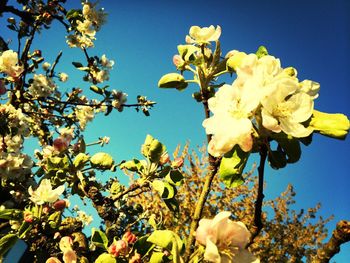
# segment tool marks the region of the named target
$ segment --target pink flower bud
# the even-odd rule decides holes
[[[48,214],[51,208],[47,205],[44,205],[42,211],[44,214]]]
[[[64,210],[67,206],[66,201],[64,200],[60,200],[56,201],[53,205],[54,209],[58,211],[60,211]]]
[[[160,158],[159,162],[162,166],[163,165],[169,162],[170,160],[169,154],[167,153],[163,153]]]
[[[184,159],[182,157],[178,157],[180,158],[176,158],[172,163],[171,166],[176,169],[182,167],[184,162]]]
[[[42,55],[42,54],[41,50],[36,50],[33,52],[33,56],[41,57]]]
[[[54,140],[53,145],[54,149],[60,152],[62,152],[66,150],[68,148],[69,144],[68,140],[66,140],[66,139],[62,137],[58,137],[58,138]]]
[[[136,235],[135,235],[129,231],[127,231],[123,236],[123,238],[121,238],[129,244],[132,244],[136,242],[137,239]]]
[[[29,211],[24,211],[23,215],[24,219],[24,221],[28,223],[32,223],[34,218],[33,217],[32,213]]]
[[[180,55],[174,55],[173,58],[173,62],[175,66],[179,68],[180,67],[183,65],[184,61]]]

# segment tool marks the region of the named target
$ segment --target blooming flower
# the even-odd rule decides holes
[[[9,80],[13,81],[18,78],[23,71],[23,66],[18,65],[18,54],[12,50],[5,50],[0,56],[0,72],[5,73],[9,75]]]
[[[64,191],[64,185],[62,185],[52,190],[52,186],[49,179],[43,179],[38,187],[34,192],[31,186],[29,187],[28,191],[31,197],[30,198],[31,201],[38,205],[42,205],[46,202],[52,203],[55,202]]]
[[[85,129],[87,122],[91,121],[94,117],[94,110],[92,107],[88,106],[85,106],[79,105],[75,108],[75,112],[77,120],[79,121],[80,127],[83,131]]]
[[[59,72],[59,80],[62,82],[66,82],[68,79],[68,75],[65,73],[61,72],[60,74]]]
[[[87,215],[85,212],[80,210],[81,211],[77,211],[78,217],[78,218],[85,226],[90,224],[93,220],[93,217],[91,215]]]
[[[212,219],[200,219],[199,226],[196,231],[196,239],[199,244],[206,246],[204,257],[205,260],[216,263],[226,262],[249,263],[256,263],[261,262],[249,252],[245,248],[250,239],[250,233],[242,222],[234,222],[229,219],[231,212],[221,212]]]
[[[216,30],[212,24],[211,26],[202,28],[198,26],[193,26],[190,28],[189,35],[186,36],[186,43],[193,44],[193,43],[200,44],[207,44],[211,41],[217,41],[219,38],[221,34],[221,27],[217,25]]]
[[[73,249],[72,250],[73,240],[68,236],[66,236],[61,238],[59,245],[60,248],[63,253],[63,261],[66,263],[76,263],[77,261],[77,256]]]
[[[312,97],[306,93],[297,91],[299,87],[297,80],[290,79],[282,79],[277,81],[276,87],[272,95],[264,97],[261,102],[263,107],[261,112],[263,121],[262,123],[264,127],[274,132],[278,133],[282,131],[289,135],[299,138],[308,136],[314,130],[304,127],[301,123],[309,119],[312,115],[314,104]]]
[[[223,85],[214,96],[208,100],[209,108],[213,113],[213,116],[203,121],[203,125],[205,128],[207,134],[212,134],[213,136],[208,146],[208,152],[213,156],[217,157],[229,151],[237,144],[245,151],[250,151],[252,147],[252,138],[251,134],[253,126],[251,121],[249,118],[251,114],[259,104],[259,97],[256,95],[258,91],[256,85],[248,85],[243,88],[240,88],[234,85]]]
[[[33,97],[46,97],[50,95],[55,91],[56,87],[55,83],[49,78],[42,74],[37,75],[36,73],[33,78],[33,81],[28,90],[30,90],[29,91]]]

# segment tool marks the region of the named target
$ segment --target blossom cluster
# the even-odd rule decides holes
[[[97,5],[88,2],[84,2],[83,5],[82,14],[79,15],[79,19],[73,20],[72,23],[74,27],[74,34],[68,35],[67,38],[67,44],[71,47],[77,47],[84,48],[93,47],[94,45],[93,41],[95,40],[95,36],[96,32],[100,30],[101,25],[105,23],[106,19],[106,14],[102,9],[98,10],[94,7]]]
[[[229,218],[232,213],[225,211],[218,214],[212,219],[200,219],[199,226],[196,231],[196,239],[198,243],[206,247],[204,255],[205,260],[216,263],[226,262],[253,263],[258,263],[261,261],[255,257],[244,247],[248,244],[251,235],[244,223],[231,221]]]
[[[314,99],[318,97],[319,84],[309,80],[299,81],[297,77],[297,73],[295,69],[290,67],[285,69],[281,67],[280,60],[270,55],[259,57],[255,54],[247,54],[236,51],[231,53],[227,63],[233,62],[232,64],[236,71],[237,77],[231,85],[225,85],[219,88],[214,97],[208,100],[209,108],[214,115],[203,122],[207,134],[213,135],[208,147],[209,153],[216,157],[224,154],[229,151],[237,144],[246,152],[250,151],[253,147],[254,137],[264,136],[271,133],[278,133],[282,132],[293,137],[298,138],[306,137],[312,133],[313,129],[309,128],[305,123],[312,115],[314,107]]]
[[[20,109],[16,109],[11,105],[4,104],[6,105],[0,105],[0,133],[2,137],[0,144],[0,172],[3,178],[11,176],[12,178],[19,177],[24,174],[28,174],[33,164],[30,157],[27,155],[22,153],[21,150],[23,146],[23,137],[29,135],[28,118],[24,115]]]

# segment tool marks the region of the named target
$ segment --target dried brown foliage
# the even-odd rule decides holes
[[[292,184],[285,189],[277,199],[265,201],[262,216],[264,228],[250,247],[251,251],[260,258],[261,262],[294,262],[311,261],[327,236],[327,230],[325,226],[333,217],[324,219],[315,215],[320,208],[320,203],[313,208],[297,211],[290,207],[295,203],[294,198],[295,194]],[[187,162],[183,170],[185,178],[183,185],[178,189],[177,198],[179,202],[180,213],[177,218],[169,210],[156,192],[149,192],[132,199],[134,204],[141,204],[148,212],[149,217],[152,213],[159,228],[166,228],[174,231],[184,237],[188,235],[192,216],[202,188],[208,165],[205,148],[199,149],[199,155],[194,150],[189,154],[187,144],[181,152],[179,146],[174,153],[174,157],[182,156],[186,158]],[[246,183],[234,189],[227,189],[216,176],[212,184],[210,193],[203,211],[203,218],[212,218],[220,211],[232,211],[233,219],[241,221],[251,229],[253,222],[255,202],[257,193],[257,177],[254,173],[256,168],[252,166],[252,170],[245,175]]]

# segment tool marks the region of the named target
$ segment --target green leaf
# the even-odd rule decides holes
[[[153,252],[152,254],[149,262],[152,263],[159,263],[163,262],[164,253],[162,252]]]
[[[344,140],[349,132],[350,126],[350,122],[347,116],[343,114],[330,114],[314,110],[313,115],[309,124],[309,127],[323,135],[333,138],[338,139]]]
[[[22,214],[22,211],[17,209],[2,209],[4,210],[0,210],[0,219],[13,220],[21,218]]]
[[[97,169],[104,170],[111,169],[114,163],[114,161],[112,157],[108,154],[103,152],[100,152],[95,154],[91,157],[90,162],[92,167]]]
[[[85,166],[85,164],[89,161],[90,157],[89,155],[83,153],[79,153],[75,158],[73,162],[73,164],[75,168],[80,170],[81,169]]]
[[[22,238],[20,239],[24,238],[27,232],[32,229],[33,225],[31,223],[24,221],[23,222],[18,231],[18,234],[19,238]]]
[[[49,218],[48,219],[50,227],[54,229],[59,227],[61,223],[61,217],[62,213],[61,211],[57,211],[53,213],[49,216]]]
[[[283,151],[287,156],[287,163],[293,163],[297,162],[300,158],[301,154],[301,150],[300,143],[298,140],[298,139],[291,137],[285,137],[287,138],[277,140],[279,144],[279,145],[283,150]]]
[[[268,55],[268,52],[265,46],[260,46],[257,51],[256,54],[258,58],[260,58],[264,56]]]
[[[170,184],[170,183],[155,179],[152,183],[152,186],[160,195],[163,199],[170,199],[174,197],[176,192],[176,191],[175,187]]]
[[[125,162],[120,165],[121,170],[122,169],[126,169],[133,172],[137,172],[141,171],[144,168],[143,163],[136,159],[134,159]]]
[[[4,236],[0,239],[0,258],[2,258],[11,247],[13,247],[18,239],[17,235],[15,234],[8,234]]]
[[[179,236],[175,233],[169,230],[156,230],[158,231],[154,231],[148,238],[147,241],[152,243],[158,246],[166,249],[172,253],[173,257],[173,261],[175,262],[179,262],[179,255],[183,253],[184,249],[184,244]]]
[[[47,163],[46,167],[47,171],[56,170],[63,170],[68,169],[69,165],[69,160],[67,156],[63,156],[65,157],[51,157],[46,160],[48,160]]]
[[[170,198],[172,199],[164,199],[164,202],[170,211],[174,213],[175,217],[178,218],[179,214],[179,205],[176,199],[174,198]]]
[[[163,88],[177,88],[175,89],[181,90],[185,89],[188,85],[188,83],[187,83],[182,75],[177,73],[169,73],[163,76],[162,76],[158,83],[158,87]]]
[[[219,169],[219,174],[220,178],[223,182],[228,188],[236,187],[244,183],[244,178],[243,180],[242,174],[248,159],[250,152],[244,152],[237,144],[232,150],[224,155],[221,161]]]
[[[193,45],[178,45],[178,50],[179,54],[182,58],[183,60],[188,62],[192,62],[196,59],[195,54],[196,52],[200,52],[200,48],[197,47]]]
[[[182,184],[183,177],[184,178],[182,173],[178,170],[172,170],[166,175],[165,180],[167,180],[170,184],[174,185],[179,186]]]
[[[268,156],[268,161],[270,165],[273,169],[278,169],[283,168],[286,166],[287,162],[286,155],[280,150],[276,150],[278,151],[269,151]]]
[[[91,242],[98,247],[99,247],[103,248],[107,250],[108,246],[108,239],[105,233],[101,231],[96,229],[97,228],[92,228],[92,231]]]
[[[90,90],[91,90],[96,93],[101,95],[104,94],[104,90],[100,88],[95,85],[91,85],[93,86],[90,86]]]
[[[83,64],[79,62],[72,62],[73,66],[77,67],[75,68],[79,68],[83,67]]]
[[[112,256],[113,255],[106,253],[104,253],[100,255],[95,261],[95,263],[115,263],[117,262],[116,258]]]
[[[154,247],[155,245],[147,240],[149,236],[147,235],[145,236],[143,236],[137,240],[133,247],[134,247],[139,254],[144,255],[151,251]]]

